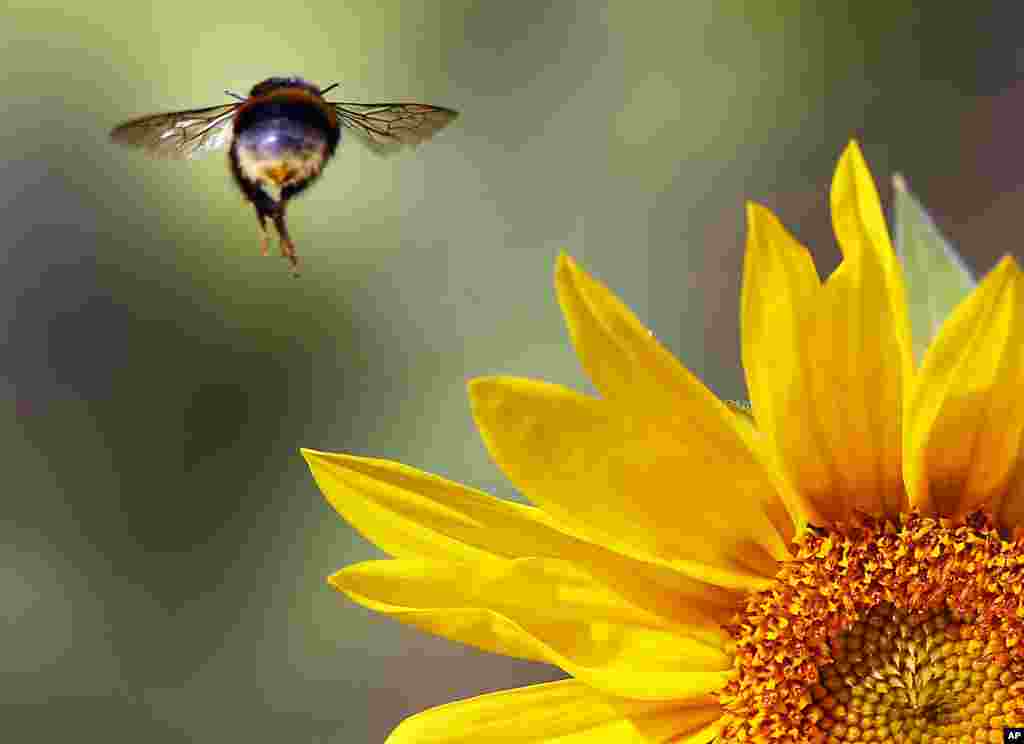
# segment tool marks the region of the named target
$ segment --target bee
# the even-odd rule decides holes
[[[297,271],[298,257],[284,219],[288,201],[312,185],[334,155],[344,130],[380,155],[425,141],[459,115],[455,110],[421,103],[360,103],[327,101],[323,96],[340,84],[336,83],[323,89],[299,77],[271,77],[253,86],[247,98],[225,90],[236,102],[211,107],[143,116],[118,125],[109,134],[114,143],[143,149],[148,155],[159,158],[192,159],[227,146],[230,170],[244,197],[254,206],[260,229],[262,254],[268,254],[268,220],[276,229],[282,254]]]

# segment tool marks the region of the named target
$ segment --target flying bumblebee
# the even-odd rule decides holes
[[[267,220],[273,222],[279,237],[281,254],[297,269],[298,257],[284,219],[288,200],[310,187],[334,154],[344,128],[379,155],[424,141],[459,115],[453,109],[418,103],[362,103],[326,101],[323,96],[339,83],[323,89],[299,77],[271,77],[255,85],[247,97],[224,91],[238,102],[212,107],[149,115],[120,124],[109,134],[114,143],[141,148],[152,157],[184,159],[195,158],[228,145],[229,168],[245,198],[254,205],[260,228],[263,255],[268,252]]]

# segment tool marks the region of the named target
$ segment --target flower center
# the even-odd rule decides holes
[[[836,662],[819,669],[820,683],[809,688],[814,702],[806,711],[808,718],[827,734],[841,741],[918,741],[930,734],[948,741],[1002,741],[1001,729],[1015,716],[1010,696],[1023,685],[1009,668],[1009,657],[1005,650],[1005,640],[998,631],[981,629],[972,618],[944,609],[909,614],[885,602],[831,641]]]
[[[898,524],[861,516],[856,524],[809,532],[798,540],[796,560],[783,565],[772,588],[752,595],[730,629],[736,643],[735,676],[718,696],[727,713],[723,741],[925,743],[1002,742],[1002,727],[1024,725],[1024,543],[1004,541],[984,514],[973,514],[959,525],[914,515],[903,515]]]

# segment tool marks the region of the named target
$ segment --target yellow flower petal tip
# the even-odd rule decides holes
[[[355,487],[349,482],[349,465],[358,461],[358,458],[340,453],[332,453],[305,448],[301,448],[300,452],[325,498],[333,507],[344,515],[340,507],[343,501],[349,494],[349,490]]]
[[[1015,277],[1019,277],[1020,273],[1020,266],[1014,255],[1006,254],[997,265],[996,269],[1001,269],[1011,272]],[[1005,269],[1003,268],[1005,264]]]
[[[761,220],[766,219],[765,213],[771,214],[768,209],[759,204],[748,200],[745,205],[745,214],[747,229],[747,234],[746,239],[749,253],[749,246],[756,245],[759,237],[759,224]]]
[[[862,149],[857,139],[851,138],[848,142],[841,155],[840,162],[841,162],[846,158],[850,158],[867,168]]]
[[[747,239],[747,252],[749,261],[752,254],[764,253],[766,249],[772,249],[768,252],[775,253],[779,251],[790,252],[794,251],[801,255],[806,255],[809,259],[810,255],[806,248],[793,237],[774,213],[768,207],[751,201],[746,203]],[[808,264],[813,271],[813,262]]]
[[[489,449],[493,446],[494,442],[490,434],[492,424],[496,423],[495,418],[498,409],[508,405],[510,398],[514,398],[517,393],[524,393],[529,389],[542,383],[512,376],[494,375],[472,378],[467,383],[467,392],[470,404],[470,408],[478,429]]]
[[[995,286],[999,286],[1001,291],[1006,287],[1007,283],[1013,283],[1017,281],[1020,276],[1020,268],[1018,263],[1012,255],[1004,255],[997,263],[982,279],[981,285],[987,286],[991,285]]]
[[[869,180],[873,187],[874,181],[860,145],[857,140],[851,139],[841,154],[836,166],[834,177],[834,182],[839,180],[843,177],[851,176],[859,180],[865,177]]]
[[[315,478],[319,470],[329,466],[335,461],[338,456],[334,454],[307,448],[300,448],[300,453]]]
[[[501,379],[506,379],[502,376],[494,375],[471,378],[466,382],[467,392],[471,402],[480,397],[485,396],[496,387]]]
[[[565,251],[561,251],[556,259],[556,274],[568,271],[572,271],[578,269],[578,265],[574,258]]]
[[[312,465],[312,463],[319,460],[327,454],[310,448],[300,448],[299,452],[308,464]]]
[[[764,205],[754,201],[749,200],[745,202],[745,209],[748,220],[751,220],[757,217],[767,216],[775,219],[775,215],[769,208]]]
[[[581,274],[585,274],[576,260],[568,254],[562,251],[557,258],[554,272],[556,289],[560,298],[562,298],[565,292],[570,288],[579,284]]]
[[[308,465],[315,474],[317,470],[327,467],[338,468],[356,464],[367,459],[344,453],[338,453],[322,451],[306,448],[301,448],[300,453]]]
[[[902,292],[902,278],[883,213],[878,190],[862,152],[856,141],[851,141],[838,162],[833,180],[830,195],[833,225],[840,248],[845,258],[855,258],[865,251],[875,254],[884,266],[888,281],[894,286],[891,291],[899,293],[900,311],[904,311]]]

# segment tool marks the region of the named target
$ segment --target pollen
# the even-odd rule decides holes
[[[296,173],[297,169],[293,167],[288,163],[283,162],[265,168],[264,173],[273,183],[279,186],[283,185],[290,181]]]
[[[1024,725],[1024,540],[1007,541],[986,514],[977,512],[956,523],[910,513],[893,522],[860,515],[855,522],[806,532],[796,539],[796,557],[781,568],[772,587],[751,595],[729,629],[736,647],[733,677],[718,697],[727,714],[721,741],[829,744],[863,742],[941,744],[1002,741],[1004,727]]]

